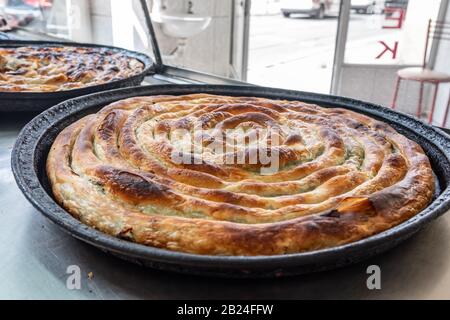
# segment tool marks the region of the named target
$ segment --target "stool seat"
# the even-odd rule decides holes
[[[439,83],[443,83],[450,82],[450,75],[442,72],[435,71],[430,69],[418,67],[414,67],[410,68],[406,68],[402,69],[397,72],[398,76],[402,79],[415,81],[426,82]]]

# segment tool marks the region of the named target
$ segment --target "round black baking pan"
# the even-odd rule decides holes
[[[363,260],[392,248],[415,233],[430,222],[450,209],[450,137],[441,131],[411,117],[380,106],[352,99],[326,95],[259,87],[208,85],[158,85],[114,90],[73,99],[52,107],[35,118],[23,128],[15,144],[12,154],[12,167],[16,182],[28,200],[44,215],[73,236],[116,256],[144,266],[190,274],[229,277],[272,277],[302,274],[336,268]],[[191,93],[206,93],[237,96],[253,96],[270,98],[299,100],[320,105],[324,107],[340,107],[363,113],[388,123],[401,133],[420,144],[430,158],[437,180],[437,191],[434,201],[424,210],[409,220],[391,229],[360,241],[337,247],[311,252],[284,255],[247,257],[241,256],[213,256],[189,254],[159,249],[121,240],[98,231],[78,221],[56,203],[52,196],[45,171],[45,164],[49,150],[58,133],[64,128],[87,114],[94,113],[107,104],[118,100],[135,96],[156,95],[178,95]]]
[[[0,92],[0,113],[5,112],[27,112],[38,113],[63,101],[73,98],[97,92],[120,88],[136,86],[142,83],[144,77],[152,72],[153,60],[145,54],[115,47],[99,45],[70,42],[30,41],[18,40],[0,40],[0,47],[5,48],[12,48],[32,46],[35,47],[59,47],[63,46],[96,48],[107,49],[115,52],[119,52],[129,57],[135,58],[144,64],[144,70],[140,73],[130,77],[115,81],[108,82],[108,83],[69,90],[53,92]]]

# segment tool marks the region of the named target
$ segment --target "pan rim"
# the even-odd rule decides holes
[[[318,104],[343,107],[389,121],[396,117],[416,125],[418,130],[411,132],[423,136],[440,151],[450,164],[450,137],[444,132],[408,115],[373,104],[354,99],[306,92],[271,88],[228,85],[152,85],[106,91],[68,100],[48,109],[36,117],[22,129],[13,148],[11,160],[13,173],[19,187],[31,204],[45,216],[75,237],[103,249],[136,258],[174,265],[227,269],[244,268],[248,269],[293,267],[310,263],[320,264],[344,258],[362,250],[374,250],[387,241],[396,241],[413,233],[450,209],[450,173],[445,178],[447,186],[436,199],[423,210],[410,219],[394,227],[369,237],[345,245],[313,251],[281,255],[257,256],[220,256],[195,254],[166,250],[126,241],[99,231],[79,221],[58,205],[42,186],[35,167],[35,157],[36,151],[49,130],[47,126],[56,126],[59,122],[73,118],[82,112],[103,104],[128,96],[134,96],[156,94],[184,94],[197,92],[225,94],[261,96],[302,96],[301,101],[313,100]],[[25,145],[29,147],[31,142],[32,148],[23,149]],[[440,139],[431,139],[432,134]],[[400,126],[408,128],[403,122]],[[28,159],[21,158],[24,153]],[[34,130],[38,135],[29,133]],[[97,98],[102,103],[96,102]],[[365,107],[364,111],[358,110]]]

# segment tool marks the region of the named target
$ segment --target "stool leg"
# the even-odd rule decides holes
[[[431,124],[433,120],[433,118],[436,102],[439,87],[439,83],[435,83],[435,88],[433,98],[431,110],[429,117],[429,121],[428,119],[429,124]]]
[[[449,97],[446,109],[444,118],[442,123],[442,127],[445,128],[447,120],[447,118],[450,106],[450,94]]]
[[[401,78],[397,76],[396,85],[394,93],[394,95],[392,103],[392,109],[395,109],[396,107],[397,100],[398,96],[399,89],[401,82]]]
[[[420,85],[419,100],[417,110],[416,116],[420,119],[421,117],[422,111],[423,93],[424,88],[424,84],[421,80]]]

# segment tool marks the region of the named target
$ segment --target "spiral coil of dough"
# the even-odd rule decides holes
[[[75,89],[102,84],[135,76],[143,72],[144,64],[136,58],[128,56],[123,52],[105,48],[87,47],[35,47],[34,47],[0,48],[0,92],[51,92]]]
[[[296,101],[285,101],[248,97],[235,97],[194,94],[195,95],[138,97],[115,102],[96,113],[86,116],[63,130],[54,142],[47,160],[47,171],[56,200],[73,215],[85,223],[111,235],[146,245],[191,253],[219,255],[269,255],[301,252],[336,246],[361,239],[395,226],[423,210],[431,201],[434,190],[434,179],[429,161],[419,145],[403,136],[384,123],[348,110],[321,107]],[[269,165],[259,160],[249,163],[248,133],[256,133],[260,143],[263,139],[269,155],[277,155],[277,171],[262,173]],[[195,140],[195,128],[202,128],[201,147],[188,153],[191,162],[175,162],[173,157],[186,142],[174,134],[178,128],[192,135],[189,139]],[[221,154],[210,147],[212,141],[227,130],[240,133],[240,142]],[[277,144],[268,133],[276,131]],[[244,162],[236,162],[238,154],[243,155]],[[234,161],[223,162],[226,157]],[[230,144],[224,139],[220,144]]]

